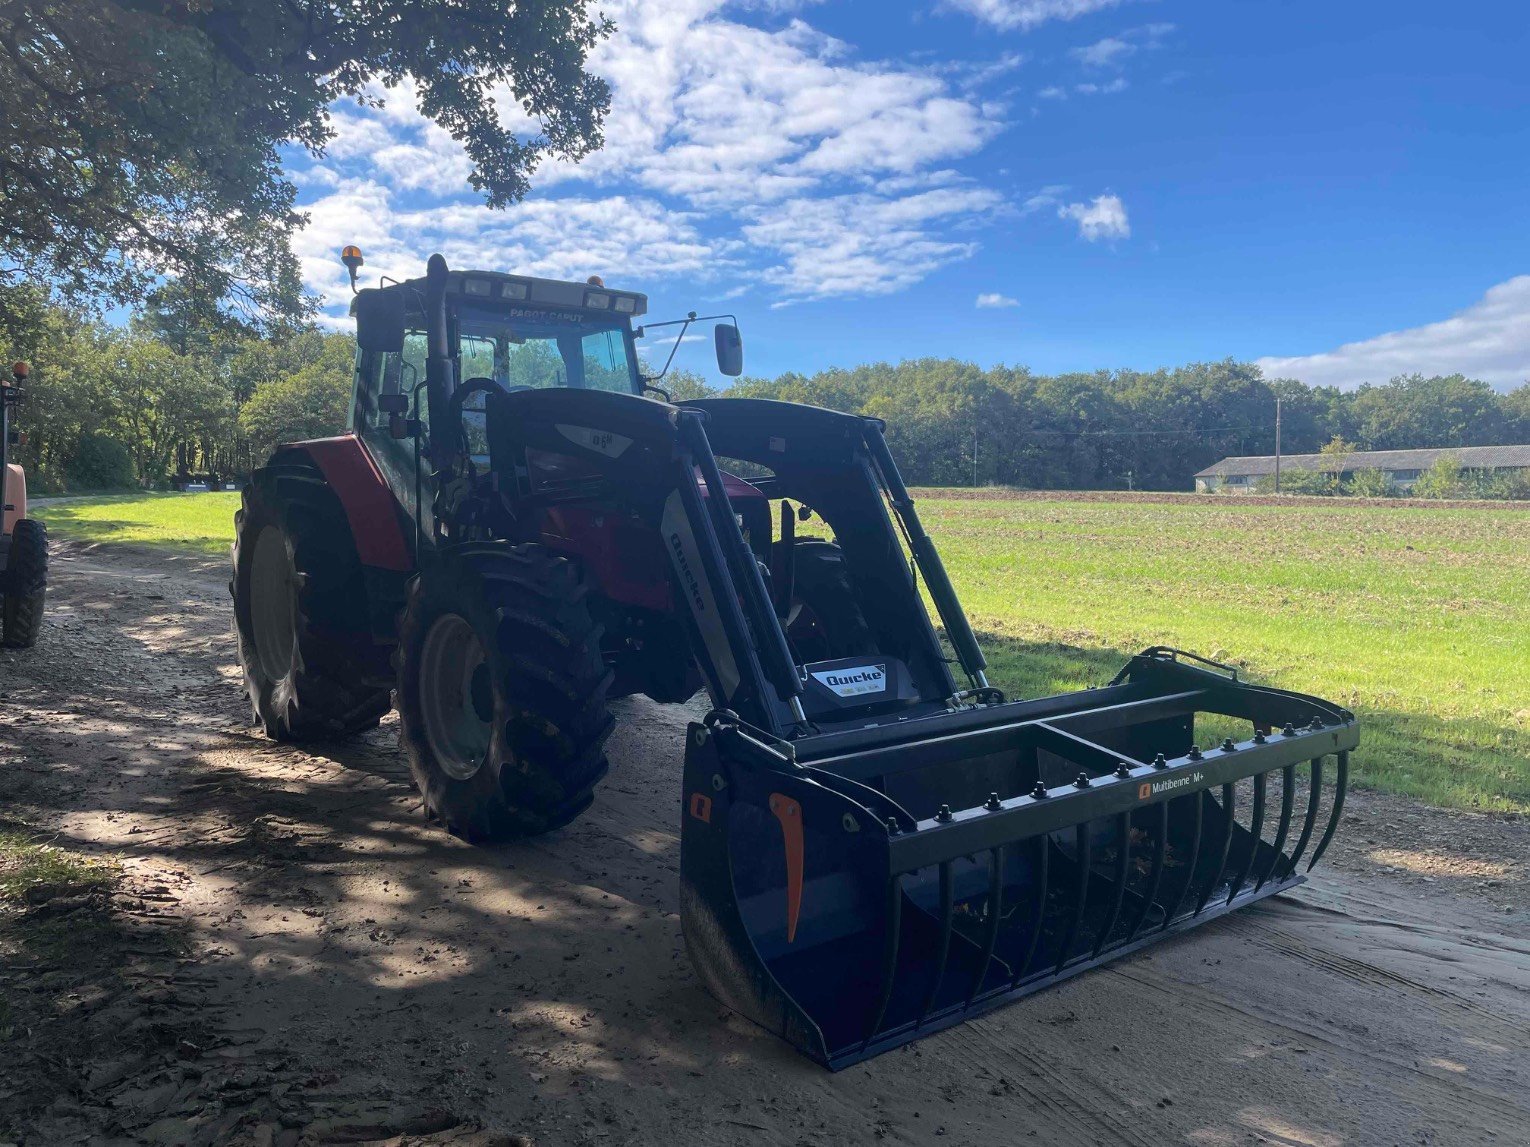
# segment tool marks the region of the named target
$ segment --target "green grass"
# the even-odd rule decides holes
[[[137,494],[68,499],[37,507],[33,511],[56,535],[89,542],[127,543],[225,555],[233,539],[233,516],[240,503],[239,493]]]
[[[117,878],[117,868],[113,864],[87,858],[53,847],[25,829],[0,827],[0,901],[22,902],[32,899],[78,894],[110,886]]]
[[[1322,696],[1357,711],[1364,739],[1354,762],[1361,783],[1446,806],[1530,812],[1530,513],[1520,510],[1354,506],[1258,506],[1215,500],[1162,503],[957,499],[926,491],[919,505],[993,663],[992,678],[1014,696],[1032,696],[1102,682],[1133,652],[1153,644],[1176,645],[1245,667],[1251,679]],[[124,496],[65,501],[37,512],[62,536],[226,554],[238,494]]]
[[[1177,504],[944,498],[932,490],[919,499],[920,510],[991,658],[993,681],[1019,697],[1102,683],[1133,653],[1153,644],[1175,645],[1245,667],[1250,679],[1321,696],[1358,712],[1363,741],[1354,758],[1359,783],[1445,806],[1530,812],[1530,512],[1512,510],[1234,505],[1224,501]]]

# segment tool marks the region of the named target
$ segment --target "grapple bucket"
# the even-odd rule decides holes
[[[787,746],[720,712],[690,727],[685,772],[682,847],[682,918],[691,959],[714,995],[830,1068],[841,1068],[1031,993],[1129,951],[1300,883],[1323,854],[1339,822],[1357,729],[1352,713],[1313,697],[1252,685],[1185,661],[1174,650],[1152,649],[1134,658],[1109,686],[1068,695],[967,709],[889,726],[803,738]]]

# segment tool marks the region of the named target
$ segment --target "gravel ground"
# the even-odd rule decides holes
[[[1530,1113],[1530,826],[1524,819],[1440,811],[1373,794],[1354,793],[1333,850],[1310,884],[1019,1003],[833,1076],[714,1003],[688,966],[677,920],[678,774],[684,710],[623,700],[611,774],[590,813],[561,833],[512,847],[470,848],[424,821],[389,723],[352,744],[315,752],[269,743],[249,728],[233,655],[224,564],[105,546],[58,549],[45,638],[33,652],[0,651],[0,818],[48,832],[59,846],[121,861],[117,889],[0,910],[0,1141],[200,1143],[747,1144],[1505,1144],[1525,1142]]]

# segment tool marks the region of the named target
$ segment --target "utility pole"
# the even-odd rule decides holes
[[[1282,399],[1277,395],[1276,404],[1275,447],[1275,491],[1278,495],[1281,491],[1281,457]]]
[[[976,489],[978,485],[978,429],[976,424],[973,429],[973,488]]]

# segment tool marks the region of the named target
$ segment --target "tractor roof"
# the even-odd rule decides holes
[[[487,271],[454,271],[448,273],[446,290],[449,297],[505,303],[533,303],[544,306],[606,312],[629,318],[647,313],[647,298],[645,294],[609,289],[597,281],[580,283]],[[426,279],[422,277],[392,284],[381,289],[392,291],[404,291],[422,298],[426,287]]]

